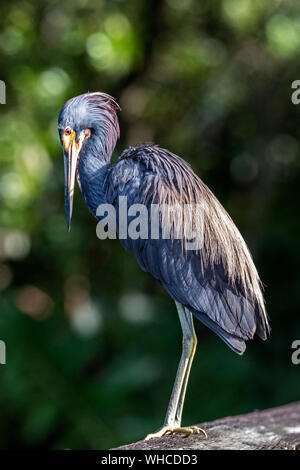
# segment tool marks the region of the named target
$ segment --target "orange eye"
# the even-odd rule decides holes
[[[67,127],[65,130],[65,132],[64,132],[66,136],[69,136],[70,135],[72,131],[71,132],[71,128]]]

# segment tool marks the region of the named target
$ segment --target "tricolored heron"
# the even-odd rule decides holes
[[[197,342],[193,324],[193,317],[197,318],[212,330],[236,353],[243,354],[246,347],[245,342],[256,334],[265,341],[269,332],[269,328],[259,276],[245,242],[232,220],[213,194],[185,161],[168,151],[152,144],[144,144],[124,150],[114,167],[109,162],[119,136],[119,126],[117,112],[120,108],[112,97],[104,93],[94,92],[74,97],[65,103],[59,114],[58,127],[64,154],[65,178],[65,204],[67,224],[70,231],[75,181],[76,177],[84,199],[90,211],[97,218],[97,209],[100,204],[112,204],[119,211],[119,196],[127,196],[128,205],[142,203],[148,206],[162,203],[193,206],[200,203],[201,209],[200,215],[202,227],[201,242],[197,250],[188,250],[181,240],[175,238],[174,234],[169,238],[119,238],[125,248],[132,251],[142,269],[152,274],[162,285],[174,300],[177,308],[183,335],[182,353],[174,385],[163,426],[157,432],[147,435],[147,439],[179,432],[188,435],[205,431],[195,426],[181,427],[181,418],[187,384]]]

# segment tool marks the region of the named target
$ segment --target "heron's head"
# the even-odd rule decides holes
[[[63,105],[58,118],[58,129],[64,154],[65,180],[65,206],[68,229],[70,228],[72,214],[75,179],[80,158],[88,158],[89,155],[109,160],[119,135],[119,125],[116,111],[120,109],[116,102],[111,96],[104,93],[95,92],[80,95],[69,100]]]

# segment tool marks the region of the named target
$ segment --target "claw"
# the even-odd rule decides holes
[[[199,434],[203,433],[204,437],[207,438],[207,434],[205,430],[197,426],[178,427],[174,427],[167,425],[161,427],[157,432],[151,433],[146,436],[145,440],[148,440],[154,438],[159,438],[167,435],[178,434],[185,434],[184,438],[188,438],[189,437],[193,434]]]

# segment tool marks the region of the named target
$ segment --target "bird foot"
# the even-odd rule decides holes
[[[164,425],[157,431],[153,433],[148,434],[144,440],[148,440],[154,438],[158,438],[162,437],[166,435],[179,434],[184,434],[184,437],[187,438],[192,434],[198,434],[203,433],[203,434],[207,439],[207,434],[205,430],[197,426],[176,427],[173,427],[169,425]]]

